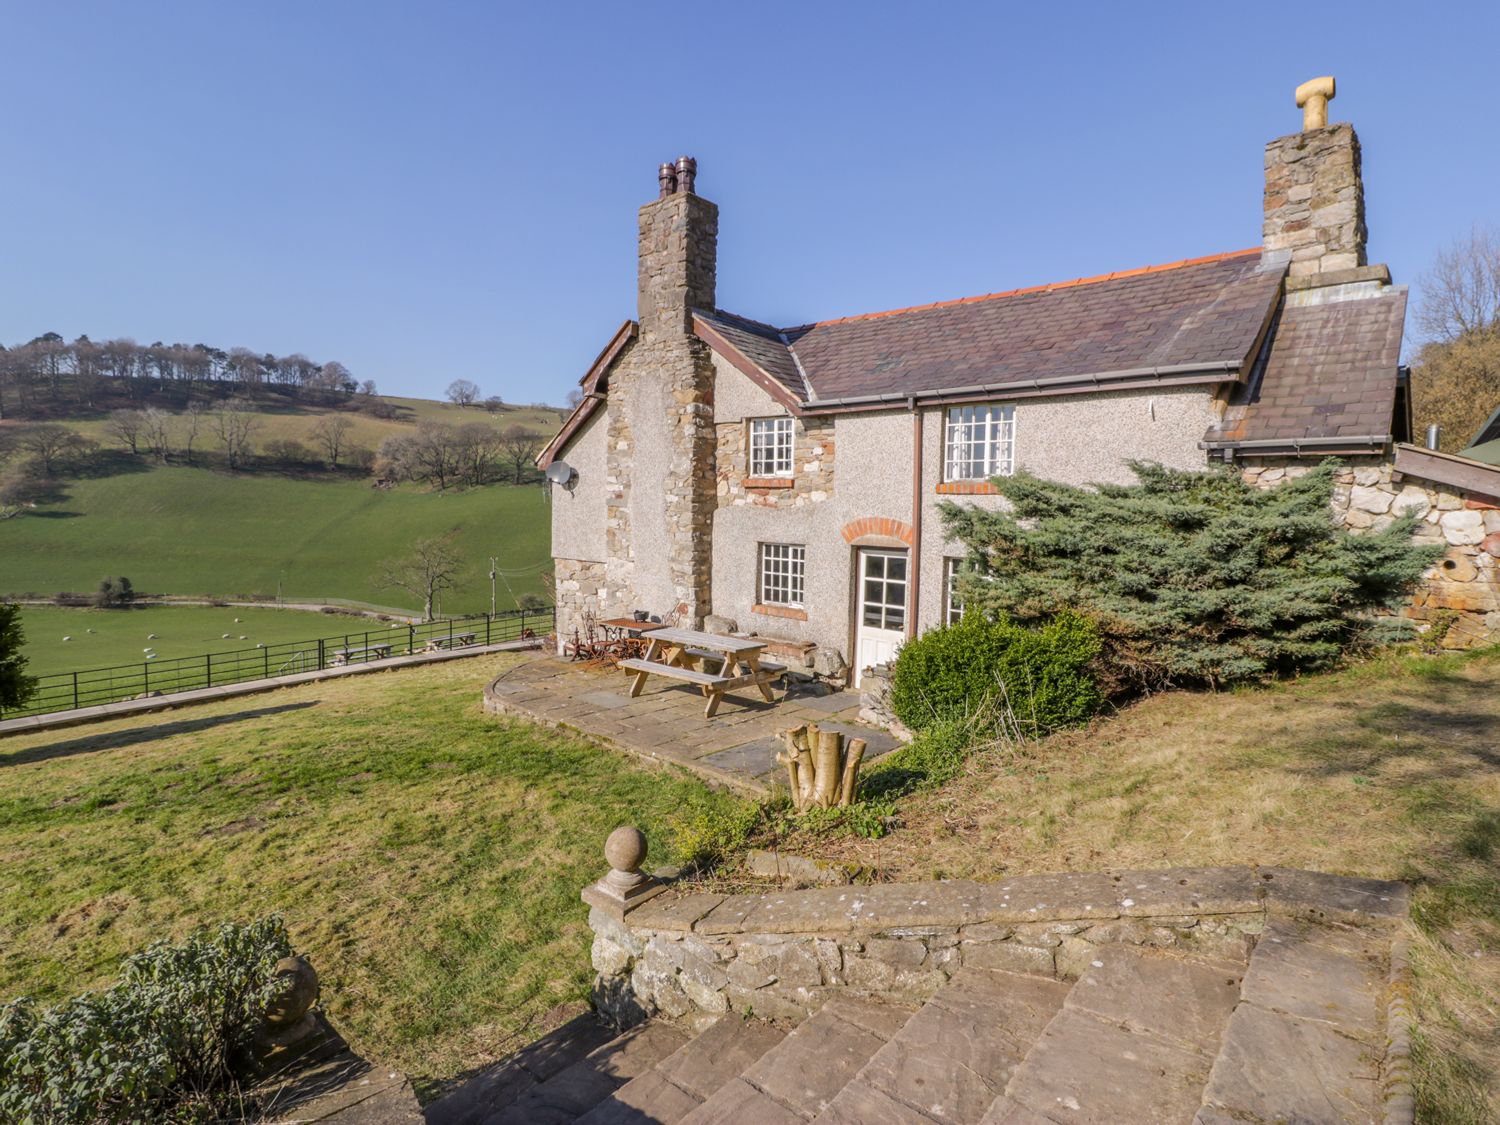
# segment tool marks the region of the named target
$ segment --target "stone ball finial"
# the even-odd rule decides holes
[[[266,1008],[266,1022],[274,1028],[288,1028],[300,1021],[313,1005],[319,995],[319,980],[316,972],[307,960],[299,956],[290,956],[279,960],[272,971],[277,990]]]
[[[1297,106],[1303,109],[1304,115],[1303,131],[1325,128],[1327,124],[1327,103],[1336,96],[1336,84],[1334,76],[1322,76],[1303,83],[1295,89],[1295,99]]]
[[[604,850],[606,859],[613,871],[628,874],[634,874],[638,872],[647,855],[648,845],[645,835],[639,829],[632,826],[622,826],[613,831],[607,839]]]

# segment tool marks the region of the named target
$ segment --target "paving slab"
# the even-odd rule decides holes
[[[786,1031],[764,1020],[745,1019],[736,1014],[723,1017],[685,1046],[658,1065],[657,1070],[687,1092],[704,1101],[731,1079],[740,1075],[762,1056],[785,1038]]]
[[[1064,1008],[1045,1030],[1005,1088],[1004,1095],[1028,1109],[1059,1122],[1117,1125],[1121,1122],[1189,1122],[1198,1108],[1211,1065],[1203,1056],[1145,1034],[1133,1032],[1076,1009]]]
[[[1212,1058],[1217,1050],[1221,1030],[1240,998],[1245,966],[1232,962],[1190,958],[1172,953],[1162,953],[1121,945],[1099,945],[1091,965],[1070,992],[1065,1005],[1122,1026],[1159,1037]]]
[[[1313,925],[1277,920],[1267,927],[1254,949],[1244,983],[1244,999],[1260,1007],[1298,1017],[1327,1023],[1347,1034],[1373,1043],[1381,1034],[1379,1011],[1387,974],[1374,949],[1364,945],[1371,937]]]
[[[1204,1107],[1221,1112],[1219,1119],[1203,1114],[1203,1120],[1268,1121],[1335,1123],[1372,1123],[1382,1119],[1377,1063],[1369,1047],[1340,1033],[1328,1024],[1271,1012],[1246,1002],[1238,1007],[1230,1019],[1203,1095]]]
[[[681,1120],[681,1125],[802,1125],[803,1117],[783,1106],[742,1079],[734,1079],[706,1102]]]

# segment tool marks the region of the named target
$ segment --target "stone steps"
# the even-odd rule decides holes
[[[1354,928],[1281,919],[1269,924],[1248,960],[1120,943],[1098,946],[1075,983],[1038,974],[965,966],[917,1008],[837,991],[793,1029],[735,1013],[724,1014],[695,1036],[670,1023],[653,1020],[588,1050],[600,1032],[581,1027],[543,1050],[529,1050],[427,1109],[427,1125],[739,1125],[1055,1125],[1140,1122],[1215,1125],[1252,1122],[1347,1123],[1381,1121],[1384,1111],[1380,1085],[1385,986],[1383,938]]]

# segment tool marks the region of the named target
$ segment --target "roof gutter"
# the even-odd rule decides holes
[[[915,392],[895,391],[878,394],[804,400],[802,407],[808,414],[847,408],[902,404],[914,407],[917,402],[985,395],[997,397],[1075,387],[1096,387],[1103,389],[1121,382],[1180,380],[1184,376],[1205,376],[1207,381],[1226,381],[1238,378],[1239,364],[1222,360],[1211,364],[1184,364],[1135,368],[1091,374],[1056,376],[1049,378],[974,384]]]
[[[1304,449],[1310,452],[1350,447],[1383,449],[1393,441],[1393,435],[1389,434],[1373,435],[1354,435],[1335,437],[1282,438],[1242,440],[1205,440],[1198,443],[1200,449],[1231,453],[1236,451],[1261,455],[1288,452],[1299,456]]]

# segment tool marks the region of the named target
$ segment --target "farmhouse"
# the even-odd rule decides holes
[[[1400,356],[1408,291],[1367,259],[1360,144],[1352,125],[1325,122],[1332,78],[1299,87],[1305,127],[1265,146],[1263,239],[1257,247],[1028,288],[796,326],[777,327],[717,308],[717,207],[695,191],[696,162],[688,156],[659,168],[659,197],[639,211],[638,318],[620,326],[581,381],[582,401],[539,459],[554,478],[552,526],[560,639],[589,619],[636,611],[779,639],[822,668],[852,666],[855,685],[865,668],[887,661],[904,638],[958,615],[951,583],[963,550],[944,536],[937,505],[956,496],[981,505],[1002,503],[989,479],[1021,470],[1076,484],[1131,480],[1128,463],[1139,458],[1184,468],[1231,461],[1268,484],[1328,455],[1347,457],[1391,486],[1389,455],[1409,434],[1409,408]],[[1389,494],[1378,519],[1393,519]]]

